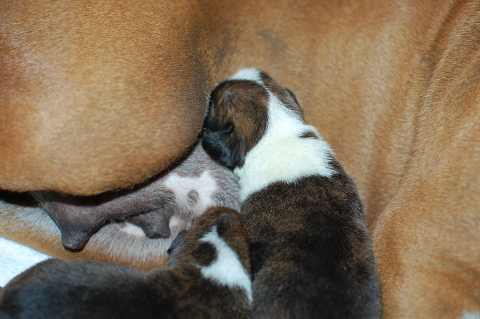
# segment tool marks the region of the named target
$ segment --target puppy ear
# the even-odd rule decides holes
[[[241,167],[245,164],[246,150],[247,148],[244,140],[236,140],[234,137],[230,139],[229,144],[229,149],[234,151],[229,152],[228,156],[225,158],[225,162],[228,167],[233,168],[237,167]]]
[[[290,96],[294,101],[297,105],[299,105],[298,101],[295,95],[290,89],[286,88],[285,89],[288,93]]]
[[[186,234],[186,230],[182,230],[177,236],[171,244],[167,252],[169,255],[173,254],[178,247],[181,242],[185,236]]]
[[[221,132],[210,132],[204,136],[202,143],[203,147],[213,160],[217,161],[225,165],[230,168],[234,168],[237,166],[243,166],[245,159],[245,147],[244,142],[237,142],[234,136],[225,136],[225,132],[219,131]]]
[[[180,246],[186,234],[186,230],[182,230],[174,240],[171,245],[169,249],[167,251],[168,254],[167,269],[172,268],[181,263],[182,249],[180,249]]]
[[[286,97],[291,101],[289,102],[287,107],[288,107],[292,110],[299,115],[302,120],[305,121],[303,110],[300,106],[297,99],[295,95],[292,91],[287,88],[285,88],[285,92],[284,90]]]

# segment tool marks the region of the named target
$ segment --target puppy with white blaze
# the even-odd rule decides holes
[[[221,83],[213,90],[205,123],[204,147],[213,158],[233,169],[239,178],[242,221],[252,241],[253,308],[252,318],[381,318],[382,314],[379,282],[371,240],[366,225],[362,204],[353,181],[345,172],[315,128],[306,124],[300,107],[293,93],[282,87],[267,74],[257,69],[242,69],[231,78]]]
[[[18,276],[0,291],[0,319],[101,319],[140,318],[144,319],[179,318],[189,319],[193,318],[218,319],[232,318],[247,319],[250,313],[252,297],[250,266],[250,240],[241,223],[240,213],[228,208],[211,208],[197,219],[190,229],[179,234],[169,250],[168,270],[155,269],[149,272],[144,272],[122,266],[86,260],[63,261],[58,259],[50,259],[31,268]]]

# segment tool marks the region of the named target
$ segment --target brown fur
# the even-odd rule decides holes
[[[212,93],[210,98],[211,102],[205,123],[207,129],[208,139],[207,143],[203,140],[203,147],[209,154],[213,158],[232,168],[236,166],[243,166],[245,154],[261,139],[267,124],[265,120],[267,117],[268,104],[267,100],[268,96],[265,90],[257,84],[248,81],[234,82],[227,81],[221,83]],[[231,107],[217,108],[212,105],[235,105],[235,108]],[[218,138],[219,142],[214,145],[210,143]],[[220,147],[220,149],[213,149],[216,147]],[[216,94],[216,92],[221,92],[221,94]]]
[[[32,0],[25,3],[6,1],[1,4],[0,104],[1,188],[13,190],[54,190],[76,194],[94,194],[130,185],[158,172],[186,150],[197,134],[203,118],[207,93],[215,83],[224,79],[241,67],[257,65],[296,93],[308,122],[320,129],[346,170],[355,180],[364,203],[378,261],[386,318],[459,318],[464,310],[480,313],[480,259],[477,247],[479,241],[480,158],[478,154],[480,130],[479,84],[475,77],[479,72],[477,45],[479,1],[384,1],[380,0],[277,2],[247,0],[201,2],[186,0],[171,2],[132,1],[72,2],[67,3]],[[22,206],[9,206],[2,211],[0,234],[48,251],[58,247],[55,254],[64,255],[55,232],[43,233],[40,220],[27,231],[14,233],[24,222],[9,210],[24,211]],[[92,255],[106,253],[101,245]]]

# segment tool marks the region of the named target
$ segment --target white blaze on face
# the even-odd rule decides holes
[[[480,319],[480,314],[477,314],[465,312],[462,317],[462,319]]]
[[[176,174],[169,175],[164,184],[166,188],[167,188],[174,193],[177,205],[189,208],[196,216],[200,215],[206,210],[215,204],[213,197],[214,194],[218,192],[218,187],[216,181],[208,170],[206,170],[198,177],[182,177]],[[197,198],[197,202],[192,205],[192,202],[189,198],[189,193],[193,190],[198,194]]]
[[[204,277],[210,279],[219,284],[234,288],[240,288],[245,290],[250,301],[252,301],[252,284],[250,278],[239,259],[237,255],[219,235],[218,235],[216,226],[213,226],[210,232],[206,233],[199,241],[203,242],[207,242],[213,245],[216,249],[217,257],[209,266],[199,266]]]

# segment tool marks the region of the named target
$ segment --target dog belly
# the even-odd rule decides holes
[[[474,123],[480,121],[480,113],[477,109],[476,113],[470,113],[468,118],[460,119],[453,129],[431,125],[440,119],[432,119],[423,125],[410,165],[400,186],[387,207],[372,227],[374,244],[381,276],[387,318],[461,318],[463,311],[480,312],[480,255],[477,244],[480,240],[480,209],[477,198],[480,188],[478,174],[480,167],[477,151],[471,148],[471,143],[480,133],[479,128],[473,129]]]

